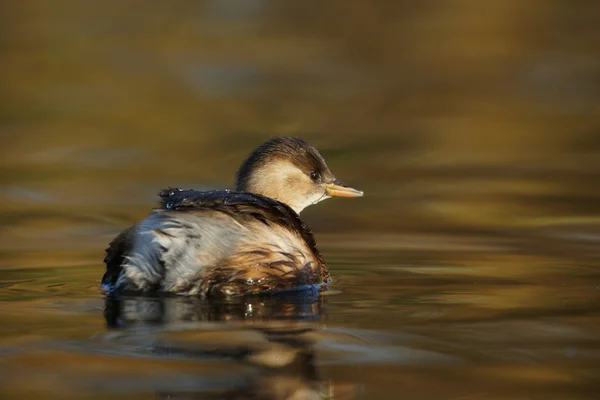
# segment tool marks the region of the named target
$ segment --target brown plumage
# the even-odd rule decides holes
[[[105,260],[107,267],[102,283],[113,291],[159,291],[195,295],[235,295],[283,290],[324,283],[329,280],[328,267],[318,250],[312,233],[297,214],[305,207],[332,196],[357,197],[363,193],[337,181],[316,149],[301,139],[273,138],[257,148],[242,165],[236,176],[236,192],[169,189],[160,192],[161,207],[155,210],[144,220],[124,231],[110,243]]]

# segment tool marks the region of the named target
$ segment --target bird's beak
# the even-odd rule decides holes
[[[325,191],[327,196],[336,197],[361,197],[364,193],[361,191],[345,184],[338,180],[336,180],[331,183],[327,183],[323,184]]]

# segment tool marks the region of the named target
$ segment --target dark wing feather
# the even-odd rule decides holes
[[[244,219],[252,219],[261,221],[265,223],[270,222],[280,225],[294,232],[298,232],[322,265],[326,270],[326,265],[317,248],[317,244],[309,227],[303,222],[295,211],[285,204],[270,198],[257,194],[245,192],[234,192],[227,190],[199,191],[191,190],[184,190],[177,188],[168,188],[158,193],[161,198],[160,207],[166,209],[180,211],[199,209],[211,209],[226,213],[243,223]]]

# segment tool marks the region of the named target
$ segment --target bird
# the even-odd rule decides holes
[[[108,293],[161,293],[209,298],[271,293],[314,287],[324,288],[331,280],[328,266],[318,249],[312,232],[299,215],[306,207],[332,197],[361,197],[363,192],[336,179],[318,150],[303,139],[287,137],[273,137],[257,147],[249,154],[236,173],[235,190],[217,190],[203,191],[168,188],[159,192],[160,204],[147,217],[121,232],[109,244],[104,261],[107,269],[100,283]]]

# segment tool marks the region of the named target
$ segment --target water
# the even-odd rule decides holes
[[[160,398],[256,398],[299,398],[308,393],[332,393],[341,398],[498,398],[593,398],[598,388],[598,358],[600,354],[600,290],[598,269],[592,264],[562,258],[505,252],[480,243],[479,238],[464,238],[458,244],[448,240],[428,238],[433,243],[416,250],[407,239],[401,248],[324,246],[336,278],[331,290],[321,297],[310,291],[263,298],[257,297],[224,303],[182,298],[148,298],[104,299],[97,286],[102,265],[49,266],[30,261],[32,268],[4,270],[2,277],[2,390],[5,396],[36,398],[139,398],[153,396]]]
[[[525,3],[514,0],[494,5],[469,0],[453,7],[437,1],[415,6],[413,2],[324,3],[316,10],[305,2],[177,2],[147,2],[144,7],[92,7],[93,1],[49,7],[43,1],[3,6],[0,150],[0,398],[56,399],[113,398],[397,399],[595,399],[600,390],[600,156],[598,99],[600,75],[595,4],[575,8],[567,3]],[[334,284],[321,297],[309,291],[215,303],[181,297],[106,299],[99,288],[104,248],[114,235],[157,205],[157,191],[170,186],[203,189],[230,187],[236,167],[252,147],[274,134],[299,135],[317,146],[338,178],[366,192],[363,199],[330,199],[302,212],[331,268]]]

